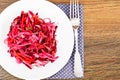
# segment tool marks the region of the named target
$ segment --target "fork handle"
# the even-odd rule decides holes
[[[83,77],[83,73],[81,61],[81,57],[79,52],[78,49],[78,34],[77,29],[74,29],[75,41],[76,39],[75,43],[76,41],[76,49],[74,57],[74,75],[77,77]]]

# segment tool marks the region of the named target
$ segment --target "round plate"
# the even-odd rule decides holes
[[[19,78],[26,79],[37,80],[49,77],[56,73],[63,68],[68,61],[71,55],[73,48],[74,43],[74,39],[73,30],[70,22],[68,18],[63,11],[54,4],[48,1],[44,0],[22,0],[14,3],[8,7],[1,13],[0,18],[0,63],[3,68],[8,72],[13,75]],[[56,38],[58,42],[57,45],[57,51],[56,55],[60,57],[56,60],[56,61],[52,63],[48,63],[45,67],[35,67],[32,69],[30,69],[23,64],[18,64],[13,57],[10,57],[10,54],[7,52],[8,48],[4,41],[7,37],[7,33],[9,32],[11,23],[15,17],[17,17],[21,12],[22,11],[28,12],[30,10],[35,13],[37,13],[38,11],[39,17],[44,18],[49,18],[58,25],[57,31],[56,34],[57,35]]]

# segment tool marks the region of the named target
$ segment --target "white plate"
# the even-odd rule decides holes
[[[25,79],[37,80],[49,77],[56,73],[63,68],[68,61],[71,55],[73,49],[74,39],[73,30],[70,22],[68,18],[62,10],[60,9],[54,4],[48,1],[44,0],[22,0],[14,3],[8,7],[1,13],[0,18],[0,63],[3,68],[8,72],[13,75],[20,78]],[[16,16],[20,15],[20,14],[22,10],[27,12],[28,11],[30,10],[37,14],[38,11],[39,16],[43,18],[49,18],[54,22],[58,24],[57,33],[55,34],[57,34],[56,38],[58,41],[57,47],[57,51],[56,55],[60,56],[59,57],[54,63],[48,63],[45,67],[41,67],[33,68],[32,70],[28,68],[23,64],[17,64],[14,58],[12,56],[11,58],[8,52],[7,53],[8,48],[4,41],[5,40],[7,36],[6,35],[8,32],[10,28],[11,23]]]

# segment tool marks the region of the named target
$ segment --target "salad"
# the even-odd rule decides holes
[[[15,18],[11,24],[10,29],[5,40],[5,42],[9,48],[8,52],[9,52],[12,58],[13,56],[18,64],[22,63],[28,67],[28,68],[32,69],[34,65],[35,66],[37,67],[41,66],[45,66],[45,65],[50,62],[54,62],[58,57],[57,55],[56,57],[57,46],[56,48],[57,43],[56,36],[57,24],[56,26],[54,22],[52,22],[50,18],[44,18],[46,19],[39,18],[39,17],[38,13],[35,14],[31,11],[26,12],[22,11],[21,10],[21,14]]]

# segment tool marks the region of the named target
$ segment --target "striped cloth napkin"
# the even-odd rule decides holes
[[[67,64],[58,72],[52,76],[47,79],[71,79],[76,78],[74,74],[74,70],[73,72],[74,68],[73,69],[74,65],[74,59],[75,47],[75,45],[71,56]],[[83,15],[82,11],[83,11],[82,5],[81,4],[79,8],[80,10],[79,14],[80,12],[80,26],[78,30],[78,42],[79,40],[78,45],[80,54],[82,63],[83,72],[84,74],[84,47],[83,32]],[[67,4],[55,4],[64,11],[69,18],[69,14],[70,10],[69,12],[69,6],[71,5]],[[85,77],[84,76],[84,75],[80,77],[81,78]]]

